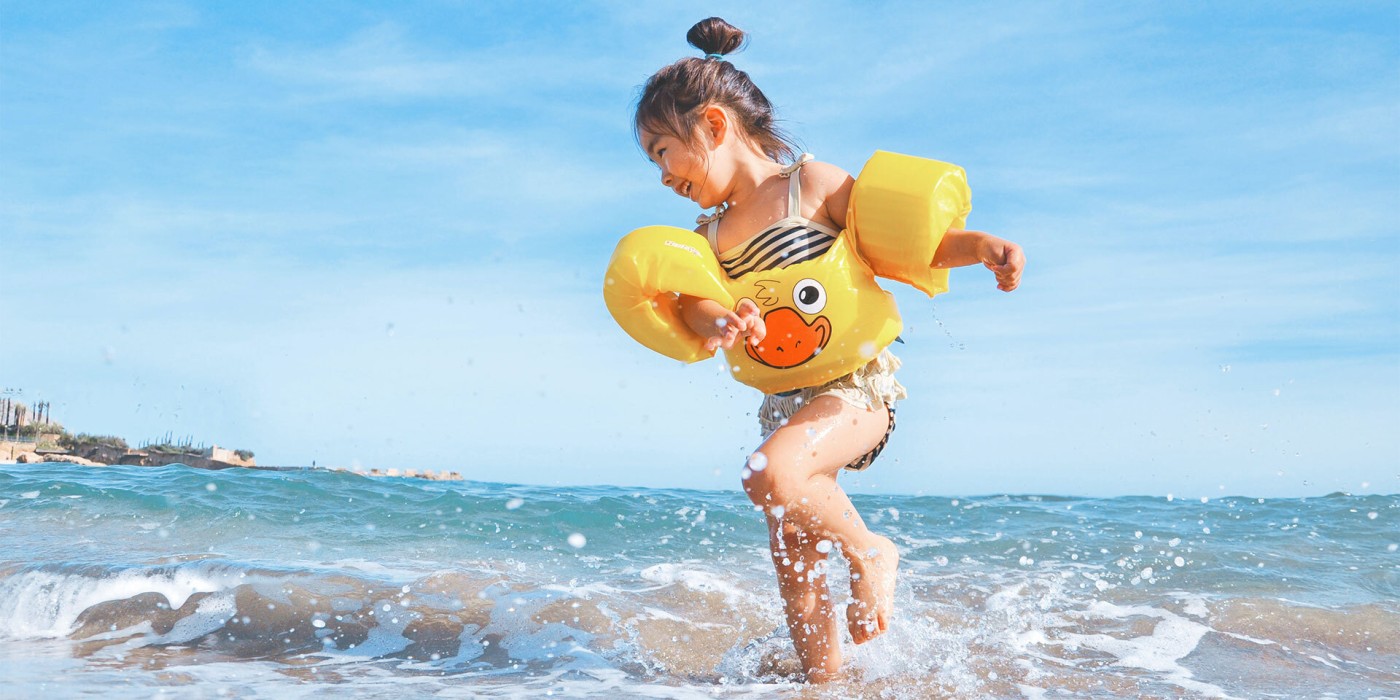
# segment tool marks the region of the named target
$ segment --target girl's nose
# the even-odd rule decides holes
[[[674,176],[664,169],[661,169],[661,180],[663,185],[668,188],[673,187]]]

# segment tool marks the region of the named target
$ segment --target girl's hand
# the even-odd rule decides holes
[[[714,321],[715,334],[706,339],[705,350],[715,351],[721,348],[727,349],[732,347],[739,337],[747,337],[752,344],[758,344],[766,335],[766,326],[762,319],[758,308],[752,300],[745,298],[740,301],[734,311],[724,311],[715,316]]]
[[[743,333],[751,344],[757,346],[766,336],[766,326],[759,309],[754,301],[748,298],[740,299],[735,311],[743,325]]]
[[[1018,287],[1022,272],[1026,262],[1022,248],[1015,243],[994,237],[989,236],[982,240],[978,251],[981,262],[995,274],[999,289],[1008,293]]]

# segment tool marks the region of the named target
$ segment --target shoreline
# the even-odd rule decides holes
[[[434,481],[461,481],[465,479],[460,472],[448,470],[411,469],[407,470],[393,469],[273,465],[237,464],[213,461],[193,455],[160,455],[159,464],[116,464],[115,466],[130,466],[153,467],[176,465],[215,471],[238,468],[271,471],[319,471],[348,473],[366,477],[395,478],[413,478]],[[67,464],[97,468],[114,466],[109,463],[89,459],[76,455],[20,448],[21,444],[33,447],[35,443],[18,443],[11,441],[0,441],[0,466],[12,465]],[[205,462],[201,464],[191,464],[182,458],[194,458],[189,461]]]

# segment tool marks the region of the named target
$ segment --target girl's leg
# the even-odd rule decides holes
[[[867,411],[830,396],[817,397],[789,420],[788,424],[773,433],[758,450],[751,465],[764,467],[747,477],[744,486],[752,501],[766,509],[776,544],[804,543],[817,555],[837,544],[851,563],[853,604],[847,608],[848,625],[854,641],[861,644],[888,629],[898,556],[894,543],[869,531],[835,478],[841,468],[869,452],[883,437],[890,421],[887,408]],[[803,617],[794,618],[790,611],[789,622],[795,644],[807,643],[813,652],[822,649],[836,649],[835,663],[840,664],[839,648],[834,625],[815,626]],[[807,595],[812,586],[785,585],[783,557],[775,557],[781,591],[790,610],[799,597]],[[829,600],[826,605],[797,606],[811,614],[831,616]],[[812,631],[827,630],[825,640],[813,639]],[[813,653],[813,658],[832,658],[829,654]],[[837,668],[826,664],[828,674]],[[799,630],[794,623],[807,625]],[[799,645],[799,658],[805,652]]]
[[[840,637],[827,582],[827,554],[818,549],[816,540],[802,532],[791,522],[770,518],[770,545],[789,631],[800,663],[809,682],[821,682],[834,678],[841,668],[843,659],[839,641]]]

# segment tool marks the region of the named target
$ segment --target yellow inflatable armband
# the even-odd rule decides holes
[[[854,184],[849,203],[846,224],[855,236],[858,250],[877,275],[907,283],[932,296],[948,290],[948,269],[931,269],[934,254],[949,228],[963,228],[971,207],[971,195],[963,168],[948,163],[878,150],[866,164]]]
[[[704,349],[704,339],[689,329],[680,314],[678,294],[712,299],[732,309],[736,303],[726,289],[726,278],[704,238],[690,231],[669,226],[650,226],[632,232],[620,241],[610,261],[605,278],[604,293],[605,304],[619,325],[635,340],[658,353],[686,362],[693,362],[711,357],[714,353]]]
[[[963,225],[970,208],[970,195],[962,169],[947,163],[877,151],[854,184],[847,216],[847,228],[821,257],[780,268],[750,272],[735,279],[726,276],[704,237],[684,229],[653,225],[625,235],[611,258],[603,292],[609,312],[632,338],[663,355],[691,363],[711,356],[702,337],[690,330],[680,315],[679,294],[712,299],[733,310],[744,297],[753,301],[764,318],[767,336],[758,346],[742,341],[725,351],[727,365],[736,380],[770,394],[823,384],[859,369],[895,340],[903,327],[893,297],[875,282],[876,275],[907,282],[931,296],[947,290],[947,271],[929,268],[946,230]]]

